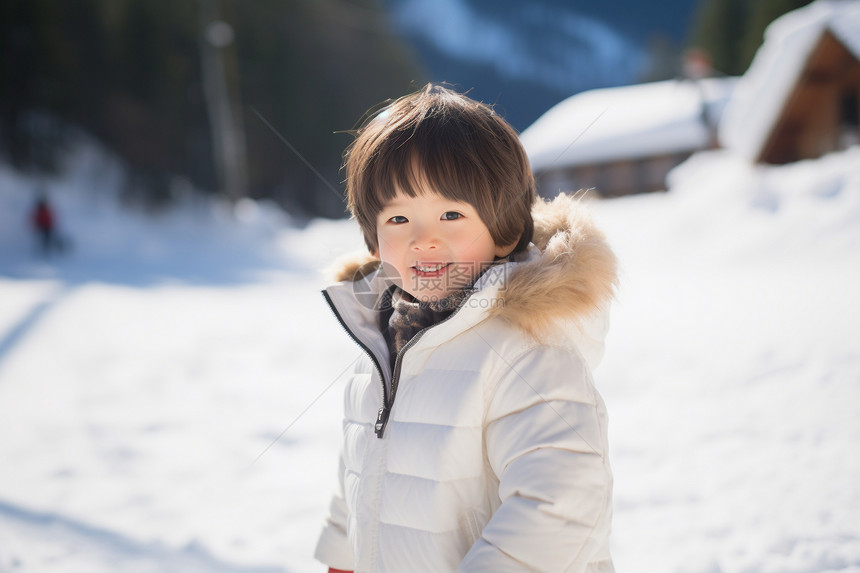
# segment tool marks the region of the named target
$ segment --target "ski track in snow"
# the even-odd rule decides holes
[[[70,228],[116,232],[130,251],[112,251],[91,237],[66,259],[39,263],[20,251],[24,242],[0,244],[0,572],[322,572],[311,556],[334,483],[344,374],[358,354],[317,294],[324,282],[321,270],[338,255],[361,246],[353,223],[317,221],[304,230],[223,222],[225,238],[215,241],[196,221],[123,222],[121,212],[111,224],[88,219],[87,210],[70,204]],[[692,573],[860,572],[860,417],[856,416],[860,395],[860,269],[857,265],[859,185],[831,158],[789,171],[750,171],[717,154],[694,160],[678,172],[672,193],[598,203],[596,213],[623,265],[605,359],[595,376],[608,406],[615,485],[614,554],[618,571]],[[0,206],[23,206],[7,188],[0,195]],[[828,189],[827,194],[802,193],[801,185]]]

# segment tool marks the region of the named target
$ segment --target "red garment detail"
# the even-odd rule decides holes
[[[353,571],[342,570],[331,568],[330,567],[328,573],[353,573]]]
[[[39,229],[51,229],[53,226],[53,215],[49,207],[40,204],[33,216],[34,225]]]

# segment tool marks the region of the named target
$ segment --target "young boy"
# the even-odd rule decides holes
[[[349,208],[360,226],[370,254],[343,267],[338,282],[323,293],[340,323],[365,353],[346,387],[339,489],[317,547],[316,557],[334,571],[415,573],[540,571],[553,572],[613,572],[609,551],[612,478],[607,456],[606,412],[590,373],[602,356],[607,310],[616,282],[615,259],[604,238],[573,199],[562,195],[550,203],[537,200],[532,173],[515,131],[488,107],[440,86],[432,85],[392,103],[360,129],[345,158]]]

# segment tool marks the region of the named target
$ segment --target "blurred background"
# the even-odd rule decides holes
[[[860,569],[860,328],[860,0],[610,0],[0,0],[0,573],[300,573],[326,570],[312,555],[336,480],[344,383],[361,351],[345,336],[320,295],[332,263],[363,247],[361,235],[344,210],[341,156],[366,111],[431,82],[446,82],[495,107],[519,132],[543,197],[580,192],[620,260],[620,285],[596,385],[607,403],[614,484],[613,556],[619,573],[857,573]]]
[[[584,90],[682,77],[684,53],[695,46],[709,55],[713,75],[741,75],[762,41],[763,28],[778,15],[807,3],[802,0],[674,0],[651,6],[632,1],[597,2],[560,0],[518,1],[447,0],[438,2],[415,0],[287,0],[154,2],[143,0],[6,0],[0,7],[0,39],[4,56],[0,70],[0,157],[16,169],[35,174],[56,170],[59,154],[75,143],[75,135],[83,130],[123,164],[123,183],[117,191],[129,205],[163,207],[189,186],[200,192],[222,195],[233,201],[243,197],[270,198],[296,217],[343,217],[343,203],[328,188],[340,188],[340,156],[361,116],[372,106],[416,89],[428,81],[448,82],[478,99],[492,104],[521,132],[559,101]]]

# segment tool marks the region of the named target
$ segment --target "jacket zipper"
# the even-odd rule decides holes
[[[391,384],[391,397],[390,402],[386,402],[379,412],[375,428],[377,437],[381,439],[385,429],[396,394],[399,381],[402,359],[406,351],[416,343],[423,335],[432,326],[425,328],[416,333],[399,352],[395,360],[395,364]]]
[[[341,326],[355,343],[369,356],[378,372],[382,382],[383,404],[378,411],[377,419],[374,428],[377,438],[382,439],[386,428],[398,386],[402,361],[406,351],[417,343],[426,331],[448,321],[461,310],[462,305],[449,316],[443,320],[421,330],[413,336],[401,350],[396,357],[391,383],[391,392],[390,397],[386,387],[383,371],[376,357],[366,344],[358,338],[346,324],[329,295],[326,291],[322,291],[324,297]]]

